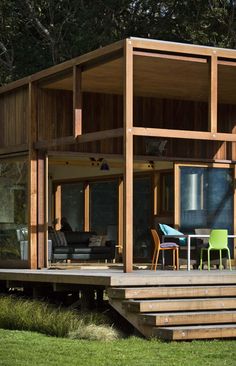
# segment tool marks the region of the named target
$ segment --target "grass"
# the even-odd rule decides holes
[[[108,323],[102,315],[96,314],[86,314],[60,308],[56,308],[44,302],[21,299],[11,296],[0,296],[0,328],[16,330],[26,330],[33,331],[56,337],[67,337],[79,339],[97,339],[108,340],[117,339],[119,335],[117,331],[110,325]]]
[[[236,340],[220,341],[213,341],[175,342],[167,343],[154,340],[150,341],[134,337],[108,342],[80,340],[74,340],[63,338],[49,337],[41,334],[30,332],[22,331],[0,330],[0,365],[5,366],[43,366],[47,365],[52,366],[68,365],[73,366],[109,366],[113,365],[120,366],[143,366],[216,366],[220,365],[235,366],[236,362]]]

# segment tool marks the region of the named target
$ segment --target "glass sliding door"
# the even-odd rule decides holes
[[[231,234],[233,230],[233,173],[232,169],[226,168],[196,167],[182,166],[180,169],[180,226],[183,231],[191,231],[195,228],[217,228],[228,229]]]
[[[70,225],[73,231],[82,231],[84,223],[84,203],[83,182],[77,182],[75,183],[71,183],[61,184],[61,216],[66,218]]]
[[[28,166],[27,157],[16,157],[18,158],[1,159],[0,162],[0,261],[17,260],[28,260],[28,179]]]
[[[150,259],[151,256],[152,246],[150,234],[151,217],[152,211],[151,201],[152,195],[152,186],[150,177],[134,177],[134,189],[133,212],[134,230],[133,234],[134,238],[134,259],[142,260],[143,259]]]
[[[90,230],[95,232],[99,235],[107,235],[109,240],[115,240],[117,243],[117,233],[118,211],[118,180],[110,180],[108,181],[98,181],[90,183]]]

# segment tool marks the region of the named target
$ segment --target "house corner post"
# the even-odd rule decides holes
[[[124,90],[123,96],[124,100],[124,130],[123,143],[124,165],[124,183],[123,200],[124,218],[123,222],[124,226],[124,236],[123,234],[124,242],[123,258],[124,266],[124,272],[132,272],[133,268],[133,49],[132,42],[129,38],[124,41],[124,72],[123,76]]]

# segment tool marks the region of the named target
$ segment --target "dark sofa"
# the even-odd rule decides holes
[[[90,238],[97,234],[93,232],[77,232],[66,232],[64,233],[66,240],[66,245],[60,246],[53,246],[53,250],[52,259],[53,261],[66,260],[70,259],[71,260],[111,260],[115,258],[115,241],[106,241],[104,245],[97,246],[90,244]]]

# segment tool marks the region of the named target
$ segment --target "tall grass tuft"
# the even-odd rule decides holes
[[[118,338],[118,333],[110,326],[104,323],[100,316],[76,313],[75,311],[52,307],[52,306],[46,303],[33,300],[20,299],[12,296],[0,296],[0,328],[9,329],[35,331],[52,336],[61,337],[92,339],[104,339],[102,340],[112,339],[111,333],[115,334],[113,339]],[[99,333],[100,329],[100,336],[94,337],[93,333]],[[89,326],[93,326],[93,330],[88,331]]]

